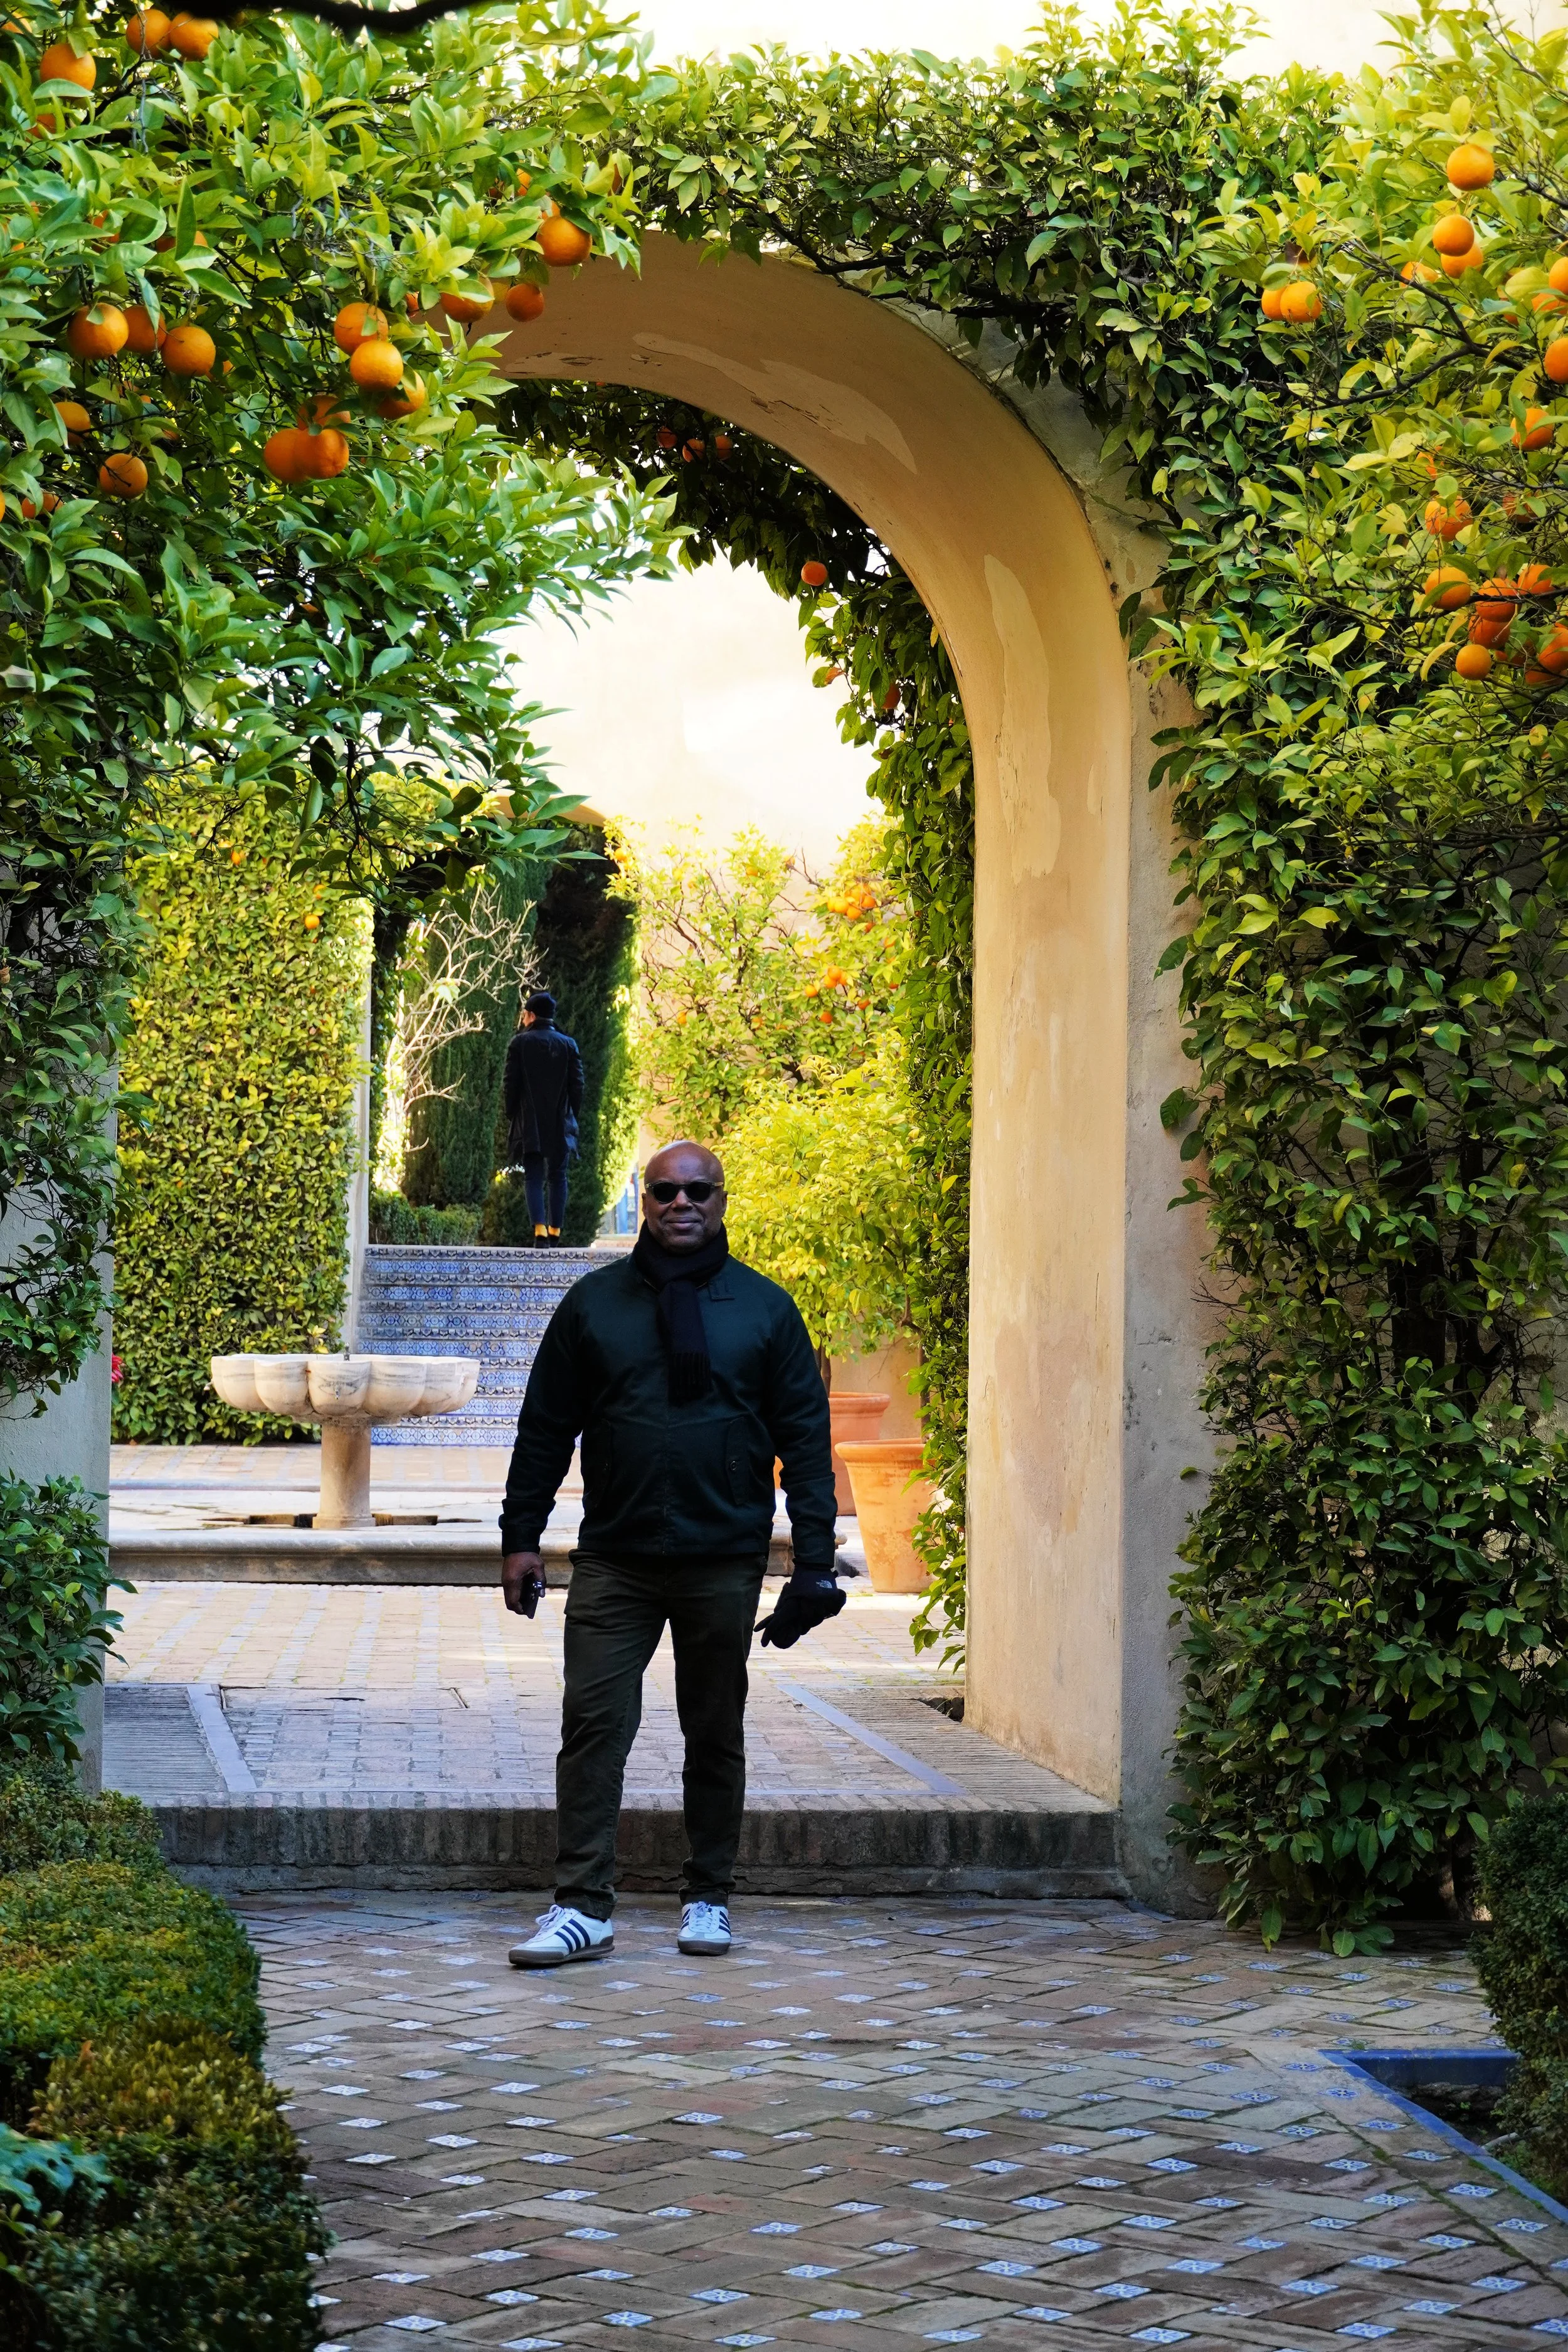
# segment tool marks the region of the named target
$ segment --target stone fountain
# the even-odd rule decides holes
[[[212,1387],[230,1407],[321,1425],[321,1455],[317,1528],[366,1528],[374,1524],[370,1504],[371,1427],[376,1424],[453,1412],[467,1404],[474,1393],[481,1367],[476,1360],[353,1354],[220,1356],[210,1360]]]

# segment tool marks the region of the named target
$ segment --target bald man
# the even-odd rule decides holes
[[[744,1805],[746,1664],[774,1518],[773,1460],[780,1460],[795,1569],[761,1636],[785,1648],[844,1605],[835,1573],[835,1499],[827,1397],[802,1317],[784,1290],[729,1255],[722,1165],[704,1146],[682,1140],[657,1153],[646,1170],[642,1228],[634,1250],[578,1280],[553,1314],[529,1376],[501,1516],[503,1592],[508,1609],[531,1617],[544,1589],[541,1536],[580,1436],[584,1507],[565,1614],[563,1726],[557,1766],[558,1844],[556,1896],[534,1937],[510,1950],[513,1966],[545,1969],[612,1952],[616,1836],[626,1759],[640,1721],[642,1677],[668,1623],[674,1649],[677,1707],[684,1738],[683,1804],[689,1848],[679,1944],[684,1953],[723,1955],[732,1940],[728,1909]]]

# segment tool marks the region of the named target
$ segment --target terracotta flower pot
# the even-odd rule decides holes
[[[840,1444],[836,1450],[848,1468],[860,1534],[874,1591],[911,1594],[925,1591],[931,1573],[916,1553],[910,1537],[916,1521],[932,1500],[931,1482],[917,1475],[923,1455],[923,1444],[916,1440]]]
[[[829,1391],[831,1441],[836,1452],[835,1468],[837,1511],[842,1516],[854,1515],[856,1507],[847,1467],[836,1458],[839,1442],[868,1443],[878,1440],[883,1416],[889,1402],[889,1395],[835,1390]]]

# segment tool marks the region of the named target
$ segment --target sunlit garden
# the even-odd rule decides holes
[[[864,1883],[882,1895],[1067,1895],[1154,1907],[1355,1969],[1468,1941],[1510,2074],[1488,2117],[1494,2170],[1550,2200],[1567,2194],[1568,1441],[1560,1328],[1568,1286],[1568,37],[1426,7],[1357,75],[1243,73],[1228,14],[1048,16],[1026,47],[950,62],[923,51],[669,60],[593,1],[314,14],[14,11],[0,29],[0,2306],[11,2339],[37,2352],[290,2352],[318,2343],[329,2237],[286,2101],[264,2070],[258,1960],[226,1894],[175,1853],[170,1818],[111,1784],[100,1790],[102,1686],[122,1636],[129,1575],[106,1513],[109,1446],[229,1450],[315,1486],[323,1413],[293,1391],[224,1393],[214,1361],[346,1358],[365,1347],[371,1276],[553,1293],[636,1231],[638,1172],[663,1144],[695,1138],[722,1158],[737,1257],[794,1298],[858,1474],[838,1491],[852,1543],[884,1512],[906,1592],[888,1687],[939,1726],[1053,1783],[1109,1840],[1095,1875]],[[590,805],[550,752],[553,692],[526,631],[548,618],[612,633],[621,599],[713,566],[760,575],[867,787],[830,859],[714,805],[654,832]],[[917,523],[932,495],[887,409],[786,353],[770,375],[730,366],[655,308],[622,383],[574,353],[671,248],[720,273],[791,270],[920,338],[965,396],[1005,408],[1013,441],[1086,516],[1096,593],[1072,629],[1040,630],[1016,577],[979,547],[994,678]],[[1078,1150],[1077,1105],[1053,1094],[1077,1016],[1019,942],[1047,930],[1117,1013],[1128,1070],[1108,1070],[1126,1176],[1128,1252],[1089,1270],[1092,1318],[1020,1276],[998,1201],[1059,1223],[1054,1170]],[[563,1222],[550,1234],[531,1202],[506,1114],[507,1062],[531,991],[577,1042],[584,1087]],[[1093,630],[1115,625],[1124,773],[1065,772]],[[1092,1381],[1113,1401],[1090,1453],[1121,1446],[1115,1538],[1057,1544],[1089,1520],[1061,1403]],[[235,1514],[229,1555],[346,1558],[294,1496]],[[879,452],[909,508],[849,496],[791,448],[811,429]],[[1130,1724],[1158,1765],[1077,1775],[1051,1713]],[[1120,924],[1081,932],[1087,871],[1058,803],[1121,857]],[[211,1682],[201,1769],[266,1797]],[[929,1796],[965,1797],[903,1717],[872,1730]],[[1193,1266],[1167,1364],[1135,1390],[1132,1341],[1170,1339],[1160,1262]],[[1097,1626],[1121,1684],[1029,1629]],[[1038,1552],[996,1544],[996,1496],[1041,1521]],[[440,1509],[407,1505],[409,1558],[436,1557]],[[475,1453],[510,1441],[504,1417],[451,1424]],[[1123,1551],[1163,1512],[1151,1589]],[[1056,1234],[1064,1296],[1089,1247]]]

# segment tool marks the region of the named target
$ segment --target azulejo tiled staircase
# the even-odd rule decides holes
[[[483,1370],[469,1405],[448,1414],[377,1426],[372,1434],[376,1444],[510,1445],[532,1359],[552,1313],[569,1287],[600,1258],[587,1248],[536,1249],[374,1244],[367,1248],[356,1342],[362,1349],[395,1355],[478,1355]]]

